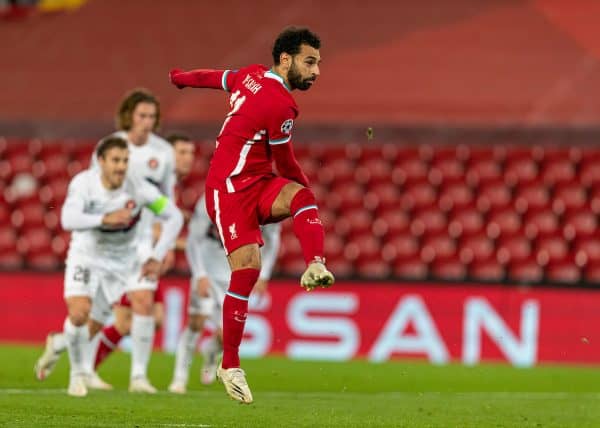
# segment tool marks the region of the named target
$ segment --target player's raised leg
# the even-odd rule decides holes
[[[324,229],[318,214],[318,209],[315,197],[311,190],[297,183],[291,182],[283,187],[272,205],[271,212],[272,217],[277,218],[291,216],[293,221],[293,230],[300,243],[307,268],[301,278],[301,285],[309,291],[319,286],[324,287],[331,286],[334,282],[334,276],[325,266],[324,249]]]

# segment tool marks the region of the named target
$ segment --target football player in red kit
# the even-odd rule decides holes
[[[170,71],[170,81],[179,88],[189,87],[222,89],[230,93],[231,110],[226,117],[217,140],[206,183],[206,198],[207,210],[218,231],[227,253],[232,272],[229,286],[223,305],[223,359],[217,373],[230,397],[243,403],[251,403],[253,399],[239,360],[239,350],[247,314],[248,299],[259,274],[261,265],[259,247],[263,244],[259,225],[292,217],[294,232],[300,242],[307,267],[301,278],[301,285],[308,290],[332,285],[335,277],[326,269],[323,252],[324,230],[319,218],[315,197],[292,149],[292,129],[299,110],[290,92],[295,89],[307,90],[313,85],[320,73],[320,38],[307,28],[288,27],[278,36],[272,49],[274,66],[253,65],[237,70],[216,70],[200,69],[185,72],[177,69]],[[273,174],[273,160],[280,175]]]

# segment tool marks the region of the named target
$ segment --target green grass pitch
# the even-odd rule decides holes
[[[467,367],[459,365],[433,366],[423,362],[397,361],[381,364],[358,361],[341,363],[292,361],[275,357],[242,361],[256,401],[251,405],[242,405],[228,399],[221,384],[204,387],[199,382],[199,357],[193,364],[189,392],[185,397],[162,392],[154,396],[129,394],[126,390],[130,356],[119,352],[112,356],[99,371],[104,379],[114,384],[117,390],[110,392],[93,391],[84,399],[67,397],[68,359],[64,355],[52,376],[43,382],[34,381],[32,367],[42,348],[0,345],[0,427],[11,427],[300,427],[535,427],[600,427],[600,368],[544,366],[528,369],[518,369],[503,365],[486,365]],[[152,358],[149,375],[156,386],[165,391],[172,373],[173,356],[156,352]]]

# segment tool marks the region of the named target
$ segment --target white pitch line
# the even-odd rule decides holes
[[[363,397],[368,396],[372,397],[383,396],[388,396],[401,398],[452,395],[460,397],[487,397],[495,399],[565,399],[573,396],[600,399],[600,392],[526,392],[488,391],[480,391],[458,392],[445,391],[439,392],[432,391],[422,392],[401,392],[397,391],[383,392],[343,392],[345,391],[310,392],[258,391],[256,395],[261,395],[267,397],[285,397],[292,396],[315,397],[322,397],[326,396],[337,397],[343,396],[352,397]],[[41,394],[52,395],[66,394],[66,389],[34,389],[0,388],[0,395],[39,395]],[[190,395],[200,395],[211,396],[219,394],[215,391],[190,391]],[[159,391],[158,395],[165,395],[174,396],[170,393],[165,391]],[[161,426],[181,426],[175,424]]]

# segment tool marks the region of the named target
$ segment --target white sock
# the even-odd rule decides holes
[[[57,333],[52,336],[52,347],[54,352],[57,353],[61,353],[65,351],[67,347],[67,344],[66,339],[64,333]]]
[[[131,378],[142,377],[147,377],[147,368],[152,350],[155,331],[155,320],[153,316],[145,316],[137,314],[133,314],[132,318],[131,333],[131,343],[132,347],[131,352],[132,363],[131,370]]]
[[[174,380],[182,382],[187,385],[189,374],[189,368],[192,362],[192,361],[196,346],[200,333],[191,331],[187,325],[186,327],[182,332],[179,338],[176,353]]]
[[[205,344],[203,348],[203,356],[206,361],[211,355],[217,355],[223,351],[223,347],[222,342],[215,333]]]
[[[84,358],[84,369],[86,373],[90,374],[94,372],[94,367],[95,359],[98,348],[99,343],[102,335],[100,331],[92,338],[91,338],[85,351]]]
[[[70,363],[70,373],[71,377],[85,373],[84,361],[85,359],[85,353],[89,343],[89,331],[87,325],[85,325],[78,327],[72,324],[68,316],[64,324],[64,332]]]

